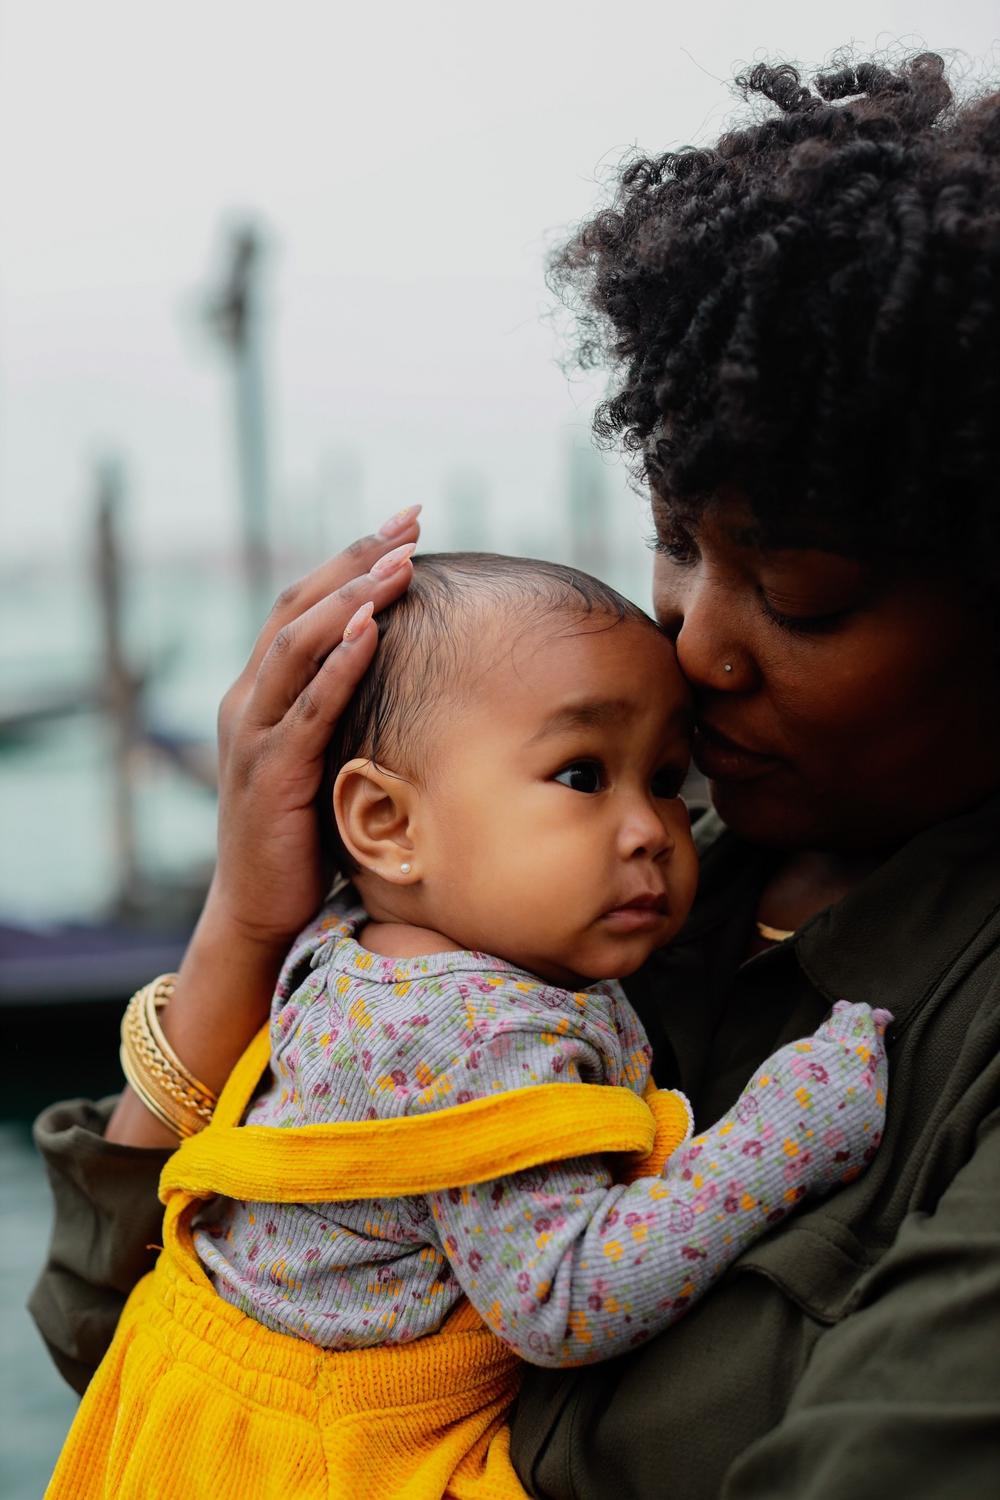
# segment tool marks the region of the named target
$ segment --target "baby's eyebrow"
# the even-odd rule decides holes
[[[636,704],[626,699],[609,698],[588,700],[580,703],[565,704],[553,711],[526,743],[526,748],[561,733],[580,728],[604,728],[616,724],[627,723],[635,717]],[[685,702],[678,704],[670,715],[669,728],[683,739],[689,741],[693,728],[693,713],[690,705]]]
[[[585,728],[601,728],[634,717],[635,705],[624,699],[590,699],[586,702],[566,704],[553,711],[527,742],[528,746],[567,730]]]

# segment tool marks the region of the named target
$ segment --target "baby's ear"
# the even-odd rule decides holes
[[[417,878],[410,827],[416,793],[413,784],[383,769],[370,760],[358,758],[347,762],[339,771],[333,789],[333,809],[341,839],[347,851],[360,868],[395,884],[413,884]]]

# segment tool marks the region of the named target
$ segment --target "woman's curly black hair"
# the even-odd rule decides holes
[[[594,421],[599,437],[622,441],[657,494],[693,513],[725,485],[745,493],[765,534],[830,534],[849,550],[946,555],[972,575],[995,582],[1000,569],[1000,92],[956,103],[941,57],[923,53],[894,68],[866,61],[818,75],[808,88],[795,67],[758,65],[735,81],[745,97],[762,96],[779,111],[728,132],[710,149],[687,148],[629,162],[621,171],[613,203],[582,226],[552,261],[552,280],[579,318],[579,356],[584,366],[610,361],[619,381]]]

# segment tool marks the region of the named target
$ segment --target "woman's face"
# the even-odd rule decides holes
[[[784,848],[878,850],[981,801],[1000,784],[1000,720],[995,627],[952,578],[928,570],[918,578],[818,547],[761,548],[753,539],[752,515],[739,499],[725,498],[691,521],[654,498],[658,546],[654,575],[655,614],[676,643],[681,668],[694,690],[698,723],[694,759],[709,778],[717,811],[733,830],[752,841]]]

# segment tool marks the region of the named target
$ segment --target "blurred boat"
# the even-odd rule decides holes
[[[101,923],[18,925],[0,922],[0,1009],[9,1021],[11,1012],[21,1006],[40,1007],[124,999],[155,974],[176,971],[191,929],[185,924],[172,931],[137,927],[120,919]]]

